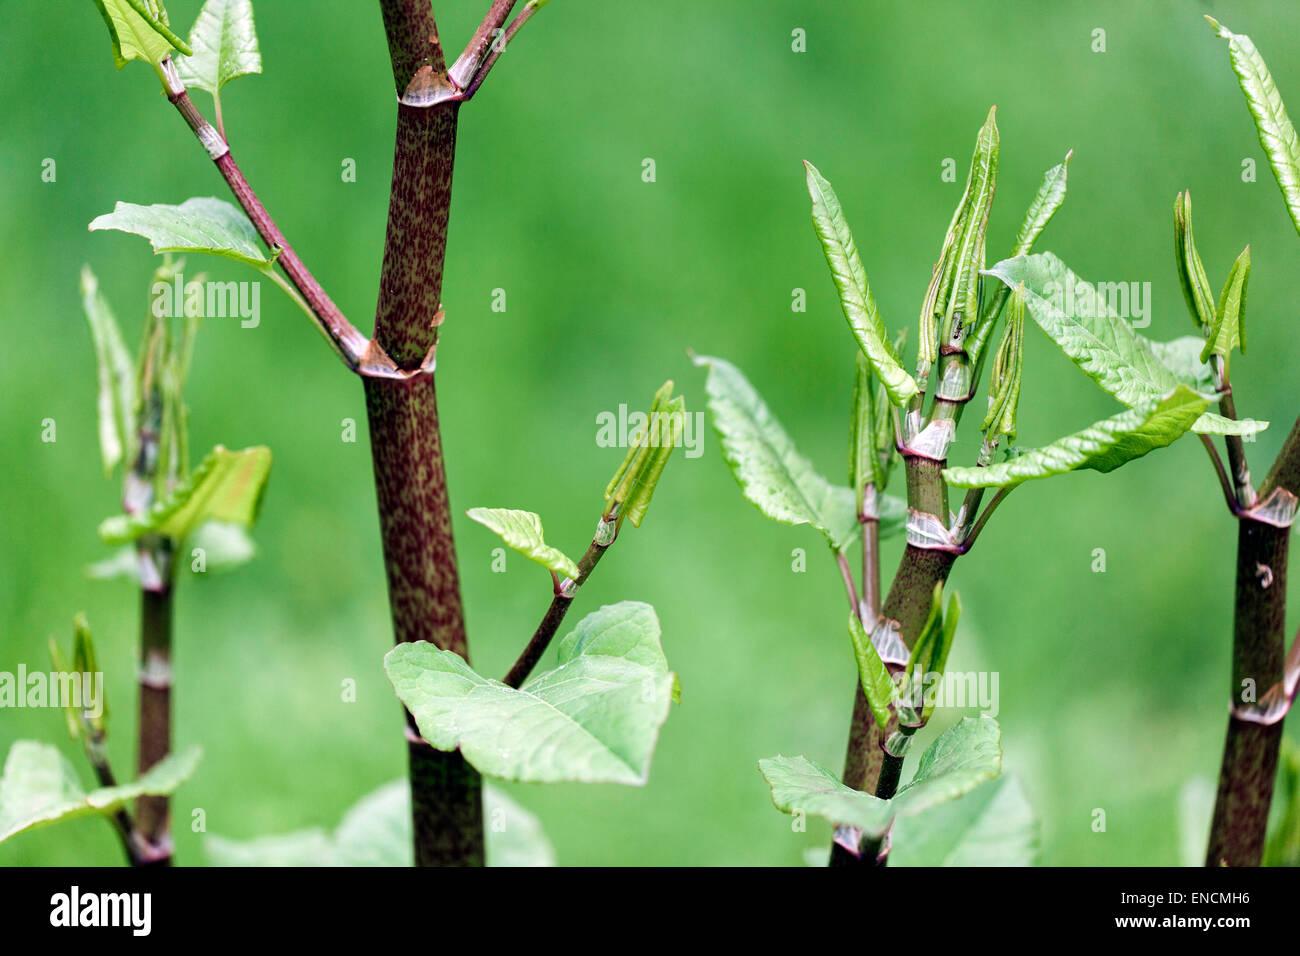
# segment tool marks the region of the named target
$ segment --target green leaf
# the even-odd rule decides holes
[[[1068,167],[1073,151],[1069,150],[1061,163],[1047,170],[1040,185],[1027,210],[1014,242],[1011,257],[1026,255],[1032,250],[1033,244],[1061,206],[1066,196],[1068,181]]]
[[[211,197],[195,197],[177,205],[155,204],[146,206],[117,201],[113,212],[96,217],[88,226],[91,231],[110,229],[141,235],[149,240],[155,253],[176,252],[196,252],[234,259],[263,272],[269,272],[275,259],[264,254],[255,228],[243,211],[228,202]]]
[[[922,757],[915,777],[889,801],[847,787],[829,771],[805,757],[776,757],[759,760],[760,770],[770,786],[774,805],[787,814],[799,811],[860,829],[865,837],[883,836],[893,820],[918,815],[971,791],[984,782],[997,776],[1001,767],[1000,729],[992,717],[965,718],[939,736]]]
[[[848,628],[858,668],[860,682],[878,726],[883,730],[888,724],[892,714],[892,708],[897,700],[897,689],[888,669],[855,612],[849,611]]]
[[[1228,40],[1230,58],[1256,125],[1261,146],[1268,157],[1296,229],[1300,233],[1300,141],[1286,111],[1284,103],[1265,62],[1249,36],[1233,33],[1208,15],[1208,21],[1220,37]]]
[[[204,841],[205,852],[213,866],[287,867],[368,866],[401,867],[413,865],[409,781],[400,778],[372,792],[348,810],[334,834],[315,828],[239,841],[210,834]],[[489,867],[555,867],[555,852],[537,819],[497,787],[484,785],[484,817],[494,824],[485,828],[485,850]]]
[[[965,208],[961,214],[962,225],[961,238],[952,250],[953,272],[952,287],[939,329],[941,336],[953,336],[958,328],[977,325],[979,298],[979,276],[984,267],[987,224],[996,188],[999,153],[999,136],[996,124],[996,107],[992,107],[978,135],[967,180]]]
[[[1131,408],[1169,394],[1182,380],[1160,361],[1149,341],[1137,334],[1104,300],[1111,294],[1077,277],[1052,253],[1043,253],[1001,261],[987,271],[1013,289],[1024,282],[1027,308],[1041,329],[1100,387]],[[1267,428],[1267,424],[1246,419],[1234,424],[1210,412],[1196,422],[1194,432],[1248,434]]]
[[[109,475],[124,457],[131,457],[135,440],[135,369],[112,312],[99,290],[97,278],[88,265],[82,267],[80,285],[83,308],[89,325],[95,350],[98,384],[97,405],[100,448],[105,474]]]
[[[513,549],[553,572],[576,580],[580,574],[578,566],[566,555],[545,543],[540,517],[535,513],[517,510],[485,508],[474,508],[466,512],[470,518],[495,532]]]
[[[951,595],[946,614],[942,608],[942,584],[936,584],[933,594],[931,611],[913,647],[905,668],[906,685],[909,690],[904,696],[916,708],[920,711],[922,723],[927,722],[932,714],[937,702],[933,699],[927,703],[924,699],[924,684],[927,675],[941,676],[944,672],[962,610],[959,595],[955,592]],[[915,688],[912,684],[914,679],[923,682]]]
[[[725,459],[747,499],[769,518],[790,525],[809,524],[823,533],[834,550],[843,551],[859,534],[854,490],[827,482],[797,450],[793,442],[740,371],[725,360],[700,355],[694,359],[696,365],[709,367],[706,385],[709,406]],[[880,500],[880,538],[898,533],[904,524],[906,507],[897,499],[881,495]]]
[[[646,419],[646,426],[629,449],[625,458],[607,486],[605,491],[606,515],[612,515],[616,507],[636,527],[640,526],[672,450],[680,442],[684,427],[686,410],[684,397],[672,398],[673,382],[669,379],[656,392]]]
[[[1038,849],[1038,832],[1031,808],[1015,775],[1007,774],[984,783],[960,798],[931,810],[923,816],[899,819],[891,837],[890,866],[1029,866],[1034,863]]]
[[[885,477],[876,442],[878,421],[875,406],[875,386],[866,357],[859,350],[856,354],[856,362],[850,426],[848,481],[855,495],[860,495],[865,485],[872,484],[878,492],[882,492],[885,485]]]
[[[646,781],[655,742],[675,694],[676,676],[668,670],[661,647],[659,622],[651,606],[637,602],[624,602],[594,611],[560,642],[557,668],[532,676],[519,690],[478,674],[458,655],[424,642],[397,645],[385,658],[385,668],[399,698],[413,714],[423,737],[439,750],[460,749],[468,761],[485,775],[523,782],[612,782],[641,785]]]
[[[1068,167],[1073,151],[1069,150],[1061,163],[1046,172],[1038,190],[1030,203],[1016,237],[1011,254],[1012,258],[1028,254],[1039,236],[1063,203],[1067,193]],[[972,366],[977,363],[1003,309],[1011,288],[1000,284],[996,293],[990,298],[988,308],[981,314],[979,323],[964,344]]]
[[[170,30],[165,12],[159,0],[93,0],[107,26],[112,44],[114,61],[119,70],[133,59],[140,59],[152,64],[161,77],[161,62],[175,49],[187,54],[192,52],[186,43]],[[158,13],[147,10],[146,2],[154,4]]]
[[[1174,375],[1176,380],[1188,385],[1198,392],[1210,392],[1213,388],[1213,374],[1210,366],[1200,358],[1205,342],[1203,337],[1187,335],[1167,342],[1145,340],[1152,353],[1160,363]]]
[[[1192,198],[1189,190],[1178,194],[1175,203],[1175,257],[1181,285],[1189,312],[1199,328],[1205,333],[1213,322],[1214,304],[1205,270],[1195,244],[1192,220]]]
[[[984,467],[945,468],[944,477],[950,484],[960,487],[1010,487],[1029,480],[1045,478],[1080,469],[1092,469],[1105,473],[1161,447],[1169,445],[1192,427],[1207,406],[1209,400],[1180,384],[1166,399],[1147,401],[1043,448],[1028,452],[1009,461]]]
[[[833,188],[812,164],[805,161],[808,188],[812,199],[812,218],[841,300],[843,312],[860,347],[871,363],[873,371],[885,387],[893,404],[902,408],[918,391],[917,383],[897,362],[888,343],[886,331],[876,306],[852,236]]]
[[[193,773],[201,755],[199,747],[168,755],[135,782],[84,792],[71,764],[56,747],[36,741],[18,740],[10,748],[0,780],[0,842],[22,832],[64,820],[91,815],[112,813],[126,803],[143,795],[170,795]]]
[[[120,544],[132,541],[147,533],[155,533],[178,540],[184,539],[204,522],[215,520],[249,527],[254,523],[259,512],[271,465],[271,451],[261,445],[238,451],[231,451],[218,444],[186,481],[178,485],[169,496],[142,514],[116,516],[105,520],[99,527],[100,538],[109,544]]]
[[[255,30],[253,10],[250,0],[207,0],[200,12],[190,33],[190,44],[194,54],[176,58],[176,67],[181,80],[187,87],[202,89],[216,96],[227,81],[244,75],[262,72],[262,62]]]
[[[1222,356],[1226,368],[1233,347],[1239,348],[1245,354],[1245,311],[1247,287],[1251,265],[1250,249],[1248,245],[1234,262],[1217,303],[1213,322],[1200,357],[1203,362],[1208,361],[1211,355]]]
[[[996,355],[990,379],[988,411],[981,427],[989,438],[995,439],[1003,435],[1013,441],[1017,432],[1017,410],[1022,379],[1024,312],[1024,287],[1022,282],[1012,294],[1011,305],[1003,340]]]

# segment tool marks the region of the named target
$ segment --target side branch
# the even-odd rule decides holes
[[[327,294],[289,244],[260,201],[235,162],[227,143],[202,115],[190,98],[171,61],[163,62],[168,84],[168,97],[208,153],[236,199],[269,249],[279,252],[276,261],[309,308],[317,326],[335,351],[351,370],[380,377],[401,377],[390,360],[355,328]]]
[[[508,686],[517,688],[521,686],[543,655],[561,624],[579,589],[586,581],[607,550],[616,538],[618,520],[616,516],[602,516],[596,535],[585,553],[578,562],[579,576],[575,579],[567,579],[557,587],[552,602],[530,641],[503,680]]]

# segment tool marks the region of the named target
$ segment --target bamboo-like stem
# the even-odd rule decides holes
[[[863,499],[872,506],[868,509],[864,509],[859,515],[859,520],[862,544],[862,584],[861,597],[868,620],[863,622],[865,626],[876,620],[880,610],[880,591],[881,587],[880,572],[878,498],[877,489],[872,485],[868,485]]]
[[[393,176],[375,325],[375,342],[404,370],[418,369],[437,341],[459,104],[432,95],[449,84],[442,72],[442,54],[425,48],[436,44],[437,28],[427,0],[380,0],[398,97]],[[469,659],[433,373],[429,371],[406,379],[365,378],[365,391],[392,620],[396,642],[427,641]],[[409,711],[406,716],[413,815],[414,858],[417,866],[484,864],[481,779],[459,751],[439,751],[421,739]]]
[[[1239,515],[1233,641],[1231,702],[1236,705],[1248,680],[1260,695],[1283,677],[1287,572],[1290,527],[1276,527],[1246,514]],[[1206,859],[1207,866],[1258,866],[1262,861],[1268,818],[1276,774],[1283,723],[1261,724],[1248,721],[1230,712]],[[1258,500],[1264,500],[1278,487],[1296,495],[1300,490],[1300,422],[1298,418],[1258,493]]]
[[[617,527],[617,518],[602,517],[598,530],[587,550],[578,562],[579,575],[574,579],[567,579],[556,588],[552,601],[532,637],[503,680],[506,685],[517,688],[522,685],[545,652],[566,615],[580,587],[587,581],[595,567],[615,540],[602,533],[609,526]]]

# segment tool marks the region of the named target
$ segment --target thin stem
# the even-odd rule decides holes
[[[490,43],[488,53],[464,90],[462,99],[468,100],[475,94],[507,46],[524,25],[544,3],[537,0],[529,0],[523,9],[508,26],[501,37]]]
[[[1211,437],[1201,432],[1199,436],[1209,456],[1214,467],[1229,510],[1235,515],[1240,514],[1240,506],[1237,500],[1232,483],[1225,470],[1221,459]]]
[[[853,579],[853,575],[846,556],[842,551],[836,551],[835,556],[842,578],[850,605],[851,612],[861,618],[861,609],[859,602],[857,590]]]
[[[1234,482],[1236,500],[1241,508],[1250,508],[1255,502],[1255,493],[1251,483],[1251,477],[1241,435],[1224,435],[1228,456],[1229,464]],[[1220,399],[1220,413],[1226,418],[1233,421],[1237,420],[1232,390],[1225,373]]]
[[[235,198],[270,251],[280,250],[276,262],[309,306],[318,328],[349,369],[357,370],[367,356],[369,342],[346,318],[293,250],[262,204],[236,164],[225,140],[207,121],[193,103],[169,61],[164,61],[164,69],[168,79],[168,97],[208,152]]]
[[[469,84],[480,71],[489,47],[500,36],[499,32],[518,0],[495,0],[464,50],[448,72],[451,79],[461,90],[466,89]]]
[[[545,652],[563,620],[579,589],[585,582],[615,539],[602,540],[601,530],[608,524],[617,525],[616,519],[603,517],[595,537],[578,563],[579,574],[576,579],[566,579],[557,590],[543,618],[526,646],[503,680],[507,686],[518,688],[522,685]]]
[[[869,519],[862,523],[863,552],[862,585],[862,600],[870,620],[874,621],[879,614],[881,584],[880,580],[879,525],[878,519]]]
[[[1012,485],[1000,488],[983,512],[975,522],[969,533],[963,540],[960,546],[961,553],[966,553],[971,549],[983,528],[993,513],[1016,486]]]
[[[117,781],[106,752],[104,731],[93,728],[83,717],[81,723],[85,753],[100,786],[106,788],[117,787]],[[142,866],[152,863],[146,848],[142,846],[135,834],[135,825],[127,808],[121,807],[112,815],[111,820],[129,864],[133,866]]]

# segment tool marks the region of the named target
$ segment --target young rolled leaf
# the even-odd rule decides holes
[[[179,205],[155,204],[146,206],[117,201],[114,211],[97,217],[88,225],[91,231],[112,229],[139,235],[148,239],[155,253],[176,252],[196,252],[234,259],[265,273],[271,270],[275,256],[268,257],[262,250],[260,238],[248,217],[236,206],[213,197],[194,197]]]
[[[99,441],[105,474],[109,475],[121,460],[132,456],[136,432],[135,413],[135,368],[112,312],[99,289],[97,278],[88,265],[82,267],[80,285],[83,308],[90,328],[96,359],[98,385],[97,402]]]
[[[875,405],[875,386],[868,361],[860,350],[856,354],[854,386],[850,422],[848,481],[859,500],[859,510],[864,487],[870,483],[880,493],[886,484],[880,455],[877,448],[877,415]]]
[[[620,466],[608,484],[605,492],[606,514],[612,514],[615,508],[636,527],[640,526],[671,452],[681,439],[685,422],[685,401],[683,396],[673,397],[673,383],[670,379],[656,392],[646,419],[646,426],[632,445]]]
[[[1029,480],[1045,478],[1081,469],[1109,472],[1158,448],[1169,445],[1190,429],[1207,407],[1209,399],[1180,384],[1167,398],[1150,400],[1044,447],[1021,455],[1009,461],[984,467],[963,467],[944,469],[944,479],[957,487],[1011,487]]]
[[[958,330],[975,326],[979,312],[979,277],[984,267],[987,224],[996,188],[999,147],[999,136],[993,107],[979,133],[968,176],[966,191],[966,207],[961,216],[961,236],[952,251],[954,269],[952,286],[940,326],[941,334],[950,339],[958,336]]]
[[[878,726],[883,730],[889,723],[893,709],[898,699],[897,688],[877,649],[861,623],[857,614],[851,611],[848,620],[848,627],[862,688]]]
[[[694,364],[709,367],[706,388],[709,407],[725,459],[747,499],[769,518],[789,525],[808,524],[822,532],[833,549],[841,552],[854,541],[859,530],[854,489],[830,484],[796,449],[793,442],[741,372],[723,359],[698,355]],[[880,496],[881,521],[878,533],[882,539],[902,530],[905,505],[889,496]]]
[[[1189,190],[1178,194],[1175,204],[1175,257],[1182,289],[1191,317],[1203,331],[1209,330],[1214,318],[1214,302],[1203,264],[1195,245],[1192,221],[1192,202]]]
[[[1011,258],[1027,255],[1040,235],[1063,203],[1067,193],[1068,167],[1073,151],[1069,150],[1062,162],[1047,171],[1025,214],[1013,245]],[[998,283],[998,288],[981,316],[978,324],[966,340],[965,347],[971,363],[977,363],[1004,307],[1010,291],[1007,286]]]
[[[656,739],[676,693],[676,675],[669,671],[661,646],[659,621],[650,605],[630,601],[604,607],[588,616],[558,644],[558,667],[530,677],[519,690],[478,674],[458,655],[425,642],[400,644],[385,656],[385,668],[398,696],[414,716],[423,738],[439,750],[459,750],[484,775],[524,782],[607,782],[640,785],[646,781]]]
[[[921,817],[904,817],[898,821],[891,835],[890,866],[1029,866],[1034,863],[1038,850],[1038,829],[1030,805],[1015,774],[1004,774],[981,785],[958,799],[934,808]]]
[[[917,384],[898,362],[888,344],[886,330],[878,311],[852,236],[833,188],[813,165],[805,161],[808,188],[812,201],[812,218],[840,297],[843,312],[857,341],[878,379],[882,382],[893,404],[902,408],[918,391]]]
[[[240,76],[262,72],[262,62],[255,29],[253,10],[250,0],[206,0],[190,33],[191,55],[175,57],[177,71],[185,86],[204,90],[216,97],[227,82]]]
[[[536,513],[509,509],[475,508],[466,512],[470,518],[495,532],[512,548],[537,563],[557,574],[576,579],[580,572],[575,562],[559,550],[546,544],[540,517]]]
[[[339,826],[330,834],[318,828],[241,840],[211,835],[204,839],[204,849],[212,866],[281,867],[291,866],[408,867],[413,865],[409,780],[392,781],[364,797],[346,812]],[[485,828],[485,854],[488,867],[555,867],[555,851],[536,817],[496,787],[489,784],[483,787],[483,816],[495,824]]]
[[[1234,33],[1207,15],[1207,20],[1218,36],[1227,40],[1231,62],[1255,122],[1261,146],[1268,157],[1296,229],[1300,233],[1300,140],[1287,114],[1283,100],[1265,62],[1249,36]]]
[[[1040,185],[1027,210],[1014,242],[1011,257],[1029,254],[1034,243],[1063,203],[1066,196],[1068,183],[1068,167],[1074,150],[1069,150],[1061,163],[1047,170]]]
[[[776,757],[759,760],[760,770],[771,788],[772,800],[777,809],[787,813],[799,811],[860,829],[865,837],[879,837],[887,831],[894,820],[917,815],[955,799],[997,776],[1001,769],[1000,727],[991,717],[965,718],[941,734],[922,756],[914,778],[887,801],[843,785],[834,774],[805,757]]]
[[[995,357],[990,379],[988,411],[981,427],[989,439],[996,440],[1002,436],[1014,441],[1017,431],[1017,411],[1022,378],[1025,298],[1024,286],[1022,282],[1012,294],[1003,340]]]
[[[119,70],[133,59],[140,59],[151,64],[161,77],[161,63],[174,49],[186,54],[193,52],[186,43],[170,30],[166,13],[160,0],[93,0],[103,18],[110,34],[115,65]],[[150,10],[146,3],[152,4],[155,9]]]
[[[1245,311],[1248,280],[1251,266],[1250,248],[1248,245],[1235,261],[1223,288],[1216,307],[1212,326],[1208,331],[1206,343],[1200,357],[1202,362],[1207,362],[1212,354],[1221,356],[1226,369],[1233,348],[1239,348],[1244,355],[1245,349]]]
[[[1024,283],[1026,306],[1039,327],[1100,387],[1131,408],[1169,394],[1183,380],[1161,362],[1149,342],[1134,332],[1110,305],[1109,298],[1122,293],[1114,287],[1097,287],[1079,278],[1050,252],[1002,260],[987,271],[1013,289]],[[1263,430],[1269,423],[1246,419],[1233,421],[1207,411],[1196,423],[1193,431],[1216,434],[1251,434]]]
[[[250,527],[257,519],[272,461],[270,450],[260,445],[235,452],[217,445],[187,480],[175,487],[170,495],[142,514],[116,516],[105,520],[99,527],[99,535],[107,544],[120,544],[135,540],[144,534],[155,533],[177,540],[183,539],[205,522],[214,520]]]
[[[64,820],[85,816],[111,814],[126,803],[143,795],[171,795],[193,772],[201,755],[201,748],[195,747],[168,755],[133,783],[84,791],[70,762],[54,746],[31,740],[18,740],[10,748],[0,780],[0,843],[20,833]]]
[[[956,592],[951,595],[946,613],[942,609],[942,584],[935,584],[931,611],[914,645],[905,668],[905,698],[921,714],[922,722],[927,723],[936,705],[934,697],[927,703],[924,699],[924,684],[928,677],[940,678],[944,671],[962,609],[959,597]],[[913,687],[914,680],[922,682]]]

